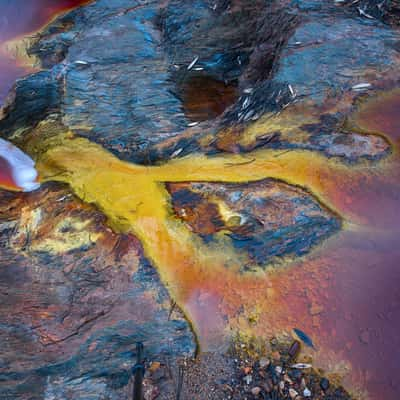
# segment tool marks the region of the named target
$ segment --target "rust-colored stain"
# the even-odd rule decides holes
[[[237,88],[234,85],[225,83],[205,76],[196,76],[185,79],[181,85],[181,95],[182,97],[184,110],[187,118],[193,121],[203,121],[213,119],[223,113],[225,109],[231,105],[236,101],[238,94]]]
[[[170,292],[193,322],[203,349],[216,349],[235,331],[267,337],[278,332],[290,332],[293,327],[300,328],[312,336],[317,349],[303,352],[314,356],[315,364],[343,375],[346,384],[354,390],[368,390],[371,395],[390,390],[390,379],[385,371],[398,369],[398,361],[392,354],[400,345],[397,330],[398,321],[396,317],[400,304],[398,285],[400,274],[397,263],[400,257],[398,200],[400,193],[399,160],[395,152],[378,163],[367,162],[350,166],[312,151],[295,150],[290,152],[262,149],[243,155],[226,154],[215,156],[192,155],[170,161],[160,166],[146,167],[122,162],[97,145],[69,134],[42,154],[38,153],[38,166],[43,180],[59,180],[69,183],[79,197],[103,210],[115,230],[133,234],[139,238],[147,255],[157,267]],[[304,258],[285,260],[280,267],[254,273],[239,273],[240,265],[250,260],[230,247],[204,243],[172,212],[168,193],[164,183],[171,182],[175,185],[185,182],[243,182],[255,181],[269,177],[302,186],[343,219],[343,230]],[[396,149],[395,120],[386,123],[384,132],[364,118],[358,117],[364,128],[384,135]],[[219,222],[202,227],[189,216],[198,231],[214,231]],[[398,94],[392,92],[391,101],[399,102]],[[384,96],[376,99],[374,104],[389,100]],[[369,108],[369,102],[360,111],[359,116]],[[212,215],[216,210],[204,209]]]
[[[225,224],[219,212],[217,204],[209,201],[205,197],[191,191],[190,189],[190,185],[186,183],[180,183],[178,184],[169,184],[167,187],[172,196],[175,196],[176,200],[172,205],[175,213],[178,217],[185,221],[193,232],[203,235],[213,234],[225,228]]]

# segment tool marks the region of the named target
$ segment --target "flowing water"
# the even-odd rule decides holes
[[[368,391],[372,399],[397,399],[400,390],[398,376],[400,365],[400,292],[399,288],[400,276],[400,160],[399,156],[400,126],[400,91],[396,90],[369,100],[351,118],[352,125],[362,132],[383,135],[392,143],[393,152],[380,162],[349,165],[310,151],[277,152],[272,150],[258,150],[246,155],[225,155],[210,157],[195,155],[173,160],[161,166],[147,167],[122,162],[97,145],[67,135],[61,138],[58,145],[39,156],[38,165],[42,180],[60,180],[68,183],[83,200],[95,204],[106,214],[114,230],[134,233],[141,241],[147,255],[156,267],[171,293],[193,323],[203,349],[217,349],[231,333],[237,330],[266,337],[277,332],[299,328],[308,333],[316,344],[316,350],[309,350],[316,363],[328,370],[344,374],[346,386]],[[228,246],[222,248],[204,243],[172,214],[169,195],[165,187],[165,182],[201,181],[242,182],[255,181],[267,177],[273,178],[304,187],[343,219],[343,229],[305,257],[287,262],[286,268],[251,274],[239,274],[240,263],[247,257]],[[31,31],[45,22],[51,11],[39,12],[42,19],[18,31],[15,35]],[[9,73],[0,64],[1,74],[7,74],[7,85],[23,72],[13,65]],[[3,41],[13,34],[2,28]],[[65,6],[77,2],[59,2]],[[250,323],[248,315],[255,315]]]
[[[245,155],[225,155],[210,157],[195,155],[173,160],[161,166],[147,167],[122,162],[98,146],[83,139],[62,139],[57,146],[40,157],[38,167],[43,179],[67,181],[81,198],[98,206],[107,215],[114,230],[133,233],[141,240],[147,255],[157,267],[164,282],[193,323],[203,349],[216,350],[230,333],[237,330],[266,337],[280,331],[289,331],[295,326],[310,334],[317,345],[317,351],[309,351],[318,365],[344,375],[348,387],[368,390],[373,398],[395,399],[399,361],[398,311],[400,306],[398,261],[400,257],[399,216],[400,177],[397,144],[400,134],[396,113],[389,112],[400,99],[400,92],[394,92],[364,105],[359,114],[353,115],[353,124],[364,130],[384,134],[393,145],[393,153],[381,162],[346,165],[337,160],[309,151],[293,151],[259,150]],[[274,178],[305,187],[343,219],[343,230],[306,257],[287,262],[287,268],[255,274],[241,274],[239,270],[246,257],[228,246],[222,248],[203,242],[171,213],[169,195],[164,186],[165,182],[199,181],[240,182],[256,181],[267,177]],[[256,321],[249,322],[248,315],[254,315]]]

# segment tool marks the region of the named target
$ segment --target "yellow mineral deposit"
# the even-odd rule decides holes
[[[398,163],[396,153],[377,163],[367,161],[349,166],[336,158],[328,158],[320,153],[304,150],[283,151],[263,149],[242,155],[223,154],[214,156],[196,154],[171,160],[157,166],[142,166],[122,161],[98,145],[69,133],[42,139],[40,135],[30,139],[25,149],[36,159],[42,181],[59,181],[68,183],[76,194],[86,202],[95,204],[108,218],[109,224],[115,231],[134,234],[142,242],[146,255],[158,269],[162,279],[177,302],[191,319],[203,349],[213,349],[221,343],[221,336],[238,330],[250,334],[265,336],[297,326],[316,333],[319,362],[326,367],[350,365],[345,361],[357,356],[356,351],[343,353],[340,336],[325,320],[325,326],[321,325],[323,314],[331,312],[334,317],[339,309],[331,304],[338,301],[332,281],[336,274],[344,274],[352,258],[368,259],[370,252],[359,253],[352,244],[386,229],[398,229],[392,214],[397,205],[391,203],[377,216],[378,205],[373,206],[371,214],[365,206],[375,202],[375,191],[368,193],[371,187],[379,192],[381,177],[388,176]],[[343,221],[342,231],[324,243],[307,256],[299,259],[288,259],[282,263],[293,266],[290,275],[282,268],[244,274],[238,272],[243,262],[249,261],[246,255],[237,252],[229,244],[207,244],[189,230],[186,224],[174,215],[165,183],[192,181],[233,182],[249,182],[271,177],[305,188],[322,203],[338,215]],[[321,313],[309,313],[310,304],[318,304]],[[378,132],[373,125],[374,132],[385,135],[394,144],[386,131]],[[250,129],[258,130],[254,124]]]

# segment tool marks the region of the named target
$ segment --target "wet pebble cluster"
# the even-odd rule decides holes
[[[291,343],[275,343],[268,351],[264,351],[262,356],[247,343],[237,342],[227,354],[221,355],[210,353],[204,354],[199,358],[168,366],[168,363],[152,362],[146,372],[144,396],[146,400],[173,400],[179,399],[204,400],[352,400],[351,396],[341,387],[326,377],[310,363],[300,362],[305,357],[300,357],[302,344],[296,340]],[[179,385],[178,370],[183,367],[182,381]]]
[[[309,364],[296,362],[296,357],[300,350],[300,343],[295,340],[289,348],[272,352],[270,357],[263,357],[256,361],[252,362],[245,359],[235,359],[237,371],[237,377],[236,382],[229,388],[232,394],[228,399],[236,399],[238,398],[252,400],[252,399],[275,400],[305,400],[309,399],[320,400],[351,400],[350,396],[343,388],[333,384],[325,377],[324,377]]]

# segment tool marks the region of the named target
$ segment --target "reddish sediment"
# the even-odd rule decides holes
[[[298,328],[310,335],[315,342],[317,350],[305,349],[304,354],[313,354],[316,365],[344,376],[346,387],[368,392],[371,398],[394,398],[396,382],[392,372],[398,370],[399,328],[396,318],[400,303],[397,285],[400,275],[398,264],[400,257],[398,202],[400,194],[399,164],[395,152],[379,163],[345,165],[312,152],[298,151],[284,154],[265,151],[249,153],[255,160],[251,163],[240,162],[240,156],[204,157],[193,156],[169,162],[159,167],[146,168],[121,162],[113,158],[95,145],[73,140],[48,154],[41,165],[43,174],[52,176],[52,166],[66,166],[72,173],[68,181],[81,196],[97,203],[111,221],[130,223],[119,228],[131,230],[142,241],[147,255],[157,267],[173,296],[184,309],[193,323],[203,350],[217,350],[230,333],[238,331],[263,337]],[[283,260],[278,268],[257,273],[240,273],[237,267],[244,259],[228,247],[215,248],[204,246],[183,226],[172,220],[167,207],[166,192],[159,183],[194,181],[244,182],[259,179],[263,176],[281,179],[303,186],[344,219],[343,230],[303,258]],[[104,171],[101,176],[86,178],[82,172],[88,162],[93,170]],[[206,202],[199,212],[210,212]],[[118,185],[120,173],[124,184]],[[107,192],[107,198],[102,198],[102,192]],[[108,167],[107,172],[102,166],[104,162]],[[386,135],[395,147],[392,137]]]

